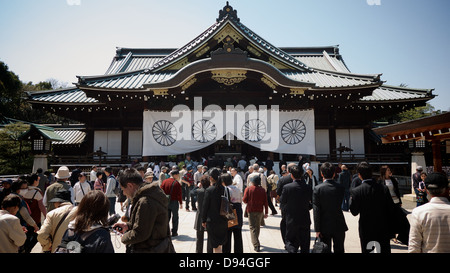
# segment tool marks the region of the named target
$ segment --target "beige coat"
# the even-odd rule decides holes
[[[42,251],[49,251],[54,252],[55,250],[61,242],[63,236],[69,224],[75,217],[76,209],[70,202],[62,203],[60,207],[49,212],[48,213],[44,222],[41,228],[38,232],[38,236],[37,238],[42,247]],[[69,213],[65,219],[65,220],[62,222],[55,235],[55,230],[58,224],[63,217],[68,211]]]
[[[20,221],[16,216],[12,215],[6,210],[0,210],[0,253],[18,253],[18,248],[24,244],[26,239],[26,235],[21,226]]]

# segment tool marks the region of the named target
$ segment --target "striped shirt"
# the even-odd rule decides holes
[[[450,203],[448,199],[444,197],[433,197],[430,202],[416,208],[412,212],[410,222],[411,227],[410,234],[408,252],[413,253],[450,253]]]

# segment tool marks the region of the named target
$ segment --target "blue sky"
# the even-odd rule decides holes
[[[383,73],[382,79],[391,85],[405,84],[413,88],[434,88],[438,97],[430,102],[437,109],[450,111],[450,54],[446,53],[450,44],[450,0],[277,0],[231,0],[229,4],[237,10],[242,23],[276,46],[317,46],[338,45],[345,61],[351,72],[365,74]],[[31,81],[35,83],[52,78],[69,83],[76,82],[76,75],[97,75],[105,72],[115,54],[116,47],[181,47],[214,23],[226,1],[218,0],[127,0],[42,0],[38,1],[24,0],[0,0],[0,59],[25,82]]]

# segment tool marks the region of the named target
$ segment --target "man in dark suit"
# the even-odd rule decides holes
[[[312,190],[311,186],[306,184],[302,178],[303,170],[300,166],[292,166],[290,171],[293,182],[285,185],[280,198],[283,217],[284,217],[286,222],[285,245],[285,249],[290,253],[296,253],[300,247],[301,253],[309,253],[310,243],[310,227],[311,223],[309,211],[312,207],[311,201],[312,197]]]
[[[344,187],[334,180],[335,172],[334,173],[335,168],[332,163],[327,162],[321,165],[320,171],[325,181],[314,188],[313,201],[314,228],[316,232],[316,237],[321,237],[323,242],[327,244],[331,248],[331,242],[333,239],[333,245],[334,253],[344,253],[344,247],[345,233],[348,229],[341,207],[344,196]]]
[[[293,180],[290,174],[291,171],[293,166],[298,166],[294,163],[289,163],[287,167],[287,169],[288,175],[281,177],[278,182],[277,187],[277,199],[279,200],[282,194],[283,188],[286,185],[292,182],[293,182]],[[280,222],[280,230],[283,242],[284,243],[285,243],[286,223],[285,215],[283,215],[283,208],[281,202],[280,204],[280,208],[282,216],[282,218]]]
[[[389,224],[393,222],[394,208],[394,204],[387,187],[378,183],[372,179],[372,173],[371,166],[366,162],[361,162],[357,167],[357,173],[362,181],[361,185],[352,189],[351,192],[350,211],[355,216],[360,214],[359,225],[359,233],[362,252],[365,253],[374,251],[378,253],[390,253],[390,239],[393,234]]]

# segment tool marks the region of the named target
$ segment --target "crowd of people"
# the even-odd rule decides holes
[[[361,252],[372,252],[391,253],[390,240],[409,246],[408,252],[450,252],[450,218],[449,185],[447,176],[440,173],[425,174],[419,165],[413,177],[413,184],[417,197],[417,207],[413,210],[409,221],[404,210],[397,180],[393,177],[389,166],[381,166],[379,178],[374,178],[371,164],[360,162],[352,175],[346,165],[338,166],[328,162],[322,163],[316,176],[310,165],[302,160],[297,163],[281,164],[278,176],[270,157],[264,163],[253,157],[251,160],[232,158],[220,162],[212,157],[197,162],[187,156],[177,164],[169,164],[163,161],[144,166],[137,164],[115,169],[108,167],[100,169],[94,165],[89,173],[76,168],[71,171],[65,166],[60,167],[54,176],[39,169],[35,174],[21,176],[16,180],[3,180],[0,195],[0,252],[29,253],[38,242],[44,252],[92,252],[113,253],[114,249],[111,239],[111,232],[118,234],[128,253],[172,253],[176,251],[171,240],[179,236],[179,209],[197,213],[192,226],[196,231],[196,253],[203,253],[206,232],[206,249],[208,253],[244,253],[242,233],[244,218],[248,219],[251,242],[256,252],[262,250],[259,238],[260,230],[270,213],[276,215],[278,205],[281,213],[280,232],[286,251],[290,253],[309,253],[311,249],[311,224],[316,235],[325,246],[324,252],[344,253],[345,234],[348,229],[343,212],[348,211],[355,216],[359,215],[359,232]],[[120,203],[123,216],[116,214],[116,202]]]

